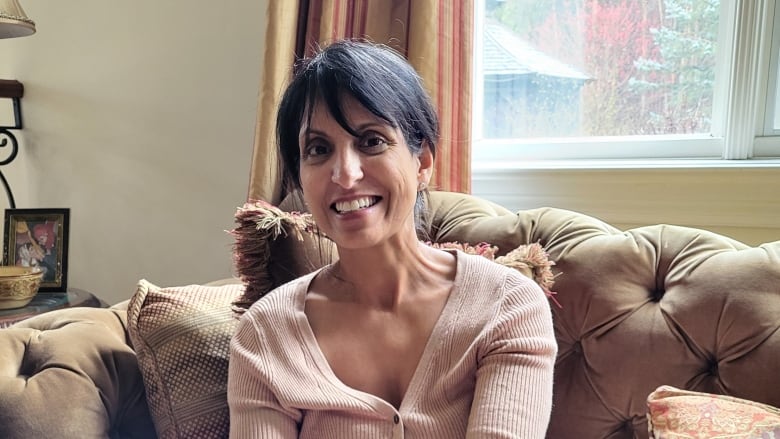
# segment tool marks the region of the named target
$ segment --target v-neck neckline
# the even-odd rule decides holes
[[[397,412],[402,413],[405,407],[417,400],[422,389],[421,382],[425,377],[440,345],[450,331],[453,319],[449,318],[459,308],[461,277],[463,273],[462,264],[462,255],[455,250],[445,250],[453,254],[456,259],[456,271],[452,287],[444,306],[430,334]],[[326,267],[323,267],[310,275],[305,281],[305,285],[299,290],[295,299],[297,325],[301,334],[304,339],[306,348],[322,374],[329,382],[351,396],[358,399],[377,409],[377,403],[381,404],[395,412],[397,408],[382,398],[370,393],[359,390],[347,385],[335,374],[317,340],[313,330],[305,313],[305,302],[312,280]]]

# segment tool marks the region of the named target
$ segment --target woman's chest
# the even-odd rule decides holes
[[[436,337],[436,331],[444,306],[443,302],[436,304],[429,304],[396,312],[383,312],[351,306],[331,307],[308,307],[307,314],[320,351],[337,378],[347,386],[380,397],[397,408],[403,399],[421,363],[426,361],[426,350],[432,337]]]

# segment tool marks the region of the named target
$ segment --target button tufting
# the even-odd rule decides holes
[[[393,418],[393,422],[394,424],[398,424],[400,422],[400,418],[398,414],[395,414]]]
[[[710,360],[708,369],[708,373],[713,376],[717,376],[719,373],[719,368],[717,360],[712,359],[714,360]]]
[[[651,300],[655,302],[660,302],[666,292],[664,289],[660,288],[652,291],[650,293]]]

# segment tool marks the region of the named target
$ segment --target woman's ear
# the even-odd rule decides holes
[[[432,175],[434,162],[434,157],[427,141],[423,141],[421,151],[418,157],[418,182],[423,183],[427,186],[430,181]]]

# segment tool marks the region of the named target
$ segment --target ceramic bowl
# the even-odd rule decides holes
[[[42,279],[43,273],[39,268],[15,266],[0,266],[0,309],[5,309],[20,308],[26,306],[33,298],[37,293]]]

